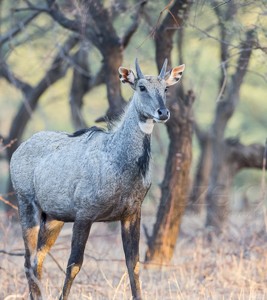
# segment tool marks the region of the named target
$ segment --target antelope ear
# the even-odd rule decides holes
[[[165,78],[167,86],[171,86],[175,84],[181,79],[183,72],[185,68],[185,67],[184,63],[183,65],[178,66],[172,69],[170,75],[166,80]]]
[[[118,69],[119,73],[119,77],[121,82],[124,83],[128,83],[133,87],[135,83],[136,78],[133,71],[131,69],[127,69],[123,67],[121,67]]]

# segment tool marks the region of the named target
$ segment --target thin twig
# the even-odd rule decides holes
[[[25,253],[21,252],[16,253],[14,252],[10,252],[2,249],[1,248],[0,253],[5,254],[11,256],[24,256]],[[48,254],[58,267],[60,271],[66,275],[66,273],[57,260],[50,252]]]
[[[7,205],[8,205],[18,211],[18,210],[17,206],[14,205],[7,200],[5,199],[1,196],[0,197],[0,201],[1,201]]]
[[[103,258],[97,258],[93,256],[86,253],[85,252],[85,256],[86,256],[92,259],[97,262],[113,262],[124,263],[125,265],[125,259],[121,259]],[[139,261],[140,264],[147,266],[151,266],[166,267],[177,269],[181,268],[180,267],[179,265],[165,264],[154,262],[149,262],[149,263],[145,261]]]
[[[163,11],[167,11],[172,17],[178,28],[179,26],[179,25],[176,19],[173,14],[172,14],[170,10],[170,6],[173,4],[174,0],[171,0],[164,8],[160,13],[157,21],[156,25],[150,34],[154,39],[156,31],[159,27],[159,24],[162,17],[162,14],[165,12]]]
[[[124,279],[127,275],[126,273],[126,271],[122,276],[115,290],[112,300],[116,299],[117,294],[120,287]]]
[[[51,258],[56,264],[61,272],[65,274],[66,276],[66,272],[65,271],[61,266],[54,256],[49,252],[48,254]]]
[[[226,1],[219,4],[211,8],[213,9],[217,8],[230,2],[231,1],[233,0],[226,0]]]
[[[173,4],[174,0],[171,0],[164,8],[160,13],[156,24],[151,31],[146,37],[140,44],[137,48],[137,49],[141,48],[143,44],[144,44],[146,40],[150,38],[154,38],[157,30],[158,30],[159,26],[162,16],[162,14],[166,11],[171,15],[174,21],[177,26],[177,30],[179,28],[179,24],[172,12],[170,10],[170,6]]]
[[[6,149],[7,148],[9,148],[18,140],[16,139],[11,140],[8,144],[2,146],[1,143],[2,145],[3,141],[4,140],[0,139],[0,152]]]
[[[5,254],[11,256],[24,256],[24,253],[21,252],[17,253],[11,252],[4,250],[0,250],[0,253]]]
[[[226,41],[216,37],[208,33],[207,31],[200,28],[194,24],[193,24],[189,22],[187,24],[193,28],[204,34],[205,36],[219,42],[220,43],[222,43],[232,47],[232,48],[239,49],[239,46],[241,45],[235,45],[230,43]]]
[[[216,100],[217,103],[221,98],[225,90],[227,79],[227,74],[225,66],[225,62],[224,62],[221,64],[224,76],[223,84],[222,85],[220,91]]]

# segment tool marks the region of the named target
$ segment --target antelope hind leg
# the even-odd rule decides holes
[[[55,242],[64,224],[64,222],[54,220],[50,218],[44,214],[42,214],[41,223],[38,239],[37,250],[35,261],[34,272],[36,276],[39,281],[41,280],[43,263],[46,256]]]
[[[24,266],[26,275],[28,282],[31,300],[38,300],[42,299],[42,296],[40,283],[36,276],[36,274],[34,271],[34,259],[36,254],[38,237],[40,226],[40,212],[37,206],[35,205],[33,197],[25,197],[21,195],[18,195],[19,211],[20,221],[22,228],[22,233],[24,241],[25,249],[25,262]]]

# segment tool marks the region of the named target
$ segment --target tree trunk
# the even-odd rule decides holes
[[[166,124],[170,141],[167,160],[165,167],[165,174],[161,190],[161,198],[156,220],[151,238],[147,233],[148,247],[145,260],[148,263],[155,263],[161,265],[170,261],[173,255],[174,250],[179,231],[182,216],[184,212],[186,200],[188,196],[189,176],[189,172],[191,163],[192,151],[192,106],[194,99],[194,94],[190,90],[186,96],[183,90],[182,84],[176,89],[171,90],[168,96],[170,105],[169,106],[171,117]],[[158,31],[156,41],[156,59],[159,70],[165,58],[167,58],[171,66],[171,53],[173,46],[173,36],[177,28],[177,23],[180,25],[180,34],[182,30],[181,24],[187,17],[191,2],[184,0],[176,0],[171,8],[171,14],[168,14],[162,23]]]
[[[212,160],[212,138],[210,130],[206,133],[202,132],[196,125],[195,131],[200,145],[200,154],[190,196],[190,202],[189,200],[188,210],[195,213],[200,213],[206,201],[208,189],[209,182],[211,174]],[[218,0],[213,2],[215,12],[218,18],[218,23],[221,43],[220,44],[220,48],[221,74],[219,82],[219,95],[218,100],[223,99],[225,95],[227,78],[227,74],[229,59],[229,47],[230,43],[227,43],[230,39],[232,32],[229,28],[229,22],[232,22],[233,17],[235,14],[237,9],[236,4],[233,0],[226,6],[222,6]]]
[[[216,233],[220,233],[223,228],[222,225],[229,214],[230,208],[230,190],[232,185],[234,173],[228,160],[228,151],[226,143],[220,143],[220,144],[215,141],[213,144],[213,163],[212,170],[210,176],[210,182],[208,191],[207,196],[207,209],[206,226],[212,226]],[[216,151],[217,147],[221,147],[220,151]],[[214,170],[217,169],[217,172]]]
[[[209,131],[203,135],[199,141],[200,149],[200,156],[198,162],[194,179],[190,195],[189,202],[187,207],[189,211],[195,213],[199,213],[203,210],[207,193],[210,173],[211,169],[211,153],[212,155],[211,138]]]
[[[172,258],[176,242],[179,232],[181,221],[185,208],[188,196],[189,175],[192,157],[192,118],[191,109],[194,97],[191,91],[184,99],[180,99],[180,110],[177,104],[173,103],[171,110],[171,116],[174,111],[181,117],[181,111],[183,116],[183,122],[177,122],[177,120],[173,115],[173,121],[167,125],[168,133],[170,140],[169,150],[165,170],[165,174],[162,186],[162,195],[152,236],[148,240],[148,249],[146,253],[146,262],[159,264],[168,263]]]
[[[129,42],[136,31],[140,22],[140,16],[147,1],[137,1],[135,8],[136,8],[132,16],[132,22],[121,37],[119,37],[113,23],[116,16],[111,13],[114,9],[108,9],[103,1],[92,1],[89,6],[86,1],[81,3],[81,13],[73,19],[70,19],[63,14],[55,0],[47,0],[49,9],[48,14],[63,27],[75,32],[82,37],[85,37],[93,43],[101,53],[103,57],[104,75],[107,91],[107,96],[109,104],[109,108],[105,115],[97,119],[96,122],[101,122],[115,119],[121,114],[126,103],[122,97],[120,81],[118,75],[118,69],[122,63],[122,52],[129,43]]]
[[[122,49],[120,45],[116,45],[115,47],[111,47],[108,51],[104,58],[105,76],[107,91],[107,96],[109,104],[109,108],[106,114],[107,118],[111,120],[116,119],[120,116],[126,103],[123,98],[121,92],[121,86],[118,74],[118,69],[122,64],[122,60],[123,58],[122,53]]]
[[[105,72],[104,75],[107,91],[107,95],[109,106],[109,108],[105,116],[98,118],[95,122],[107,121],[106,119],[110,120],[117,119],[121,114],[126,103],[122,96],[121,91],[121,86],[118,74],[118,68],[122,65],[123,55],[123,48],[122,41],[119,37],[113,25],[112,19],[108,11],[100,1],[96,1],[91,5],[89,7],[89,11],[94,22],[92,24],[94,31],[91,41],[95,44],[101,53],[103,57],[103,63]],[[89,39],[91,35],[89,27],[88,31]]]
[[[218,158],[218,165],[221,165],[216,176],[210,178],[216,182],[212,182],[213,189],[209,191],[207,205],[208,203],[207,214],[207,226],[212,226],[216,233],[220,233],[223,229],[222,225],[229,214],[230,208],[230,192],[234,177],[242,168],[256,168],[260,169],[264,166],[263,162],[266,157],[266,150],[264,146],[259,144],[253,144],[246,146],[242,144],[236,139],[231,139],[229,138],[224,141],[222,148],[224,155],[216,158]]]
[[[86,123],[82,114],[83,98],[86,93],[89,89],[91,79],[90,72],[87,60],[88,52],[83,48],[82,44],[74,57],[75,68],[74,66],[72,84],[70,92],[70,99],[71,117],[74,128],[78,130],[86,127]]]
[[[246,39],[240,46],[241,49],[235,72],[232,76],[222,99],[217,104],[215,118],[211,129],[212,139],[212,164],[208,191],[206,200],[207,202],[207,213],[206,226],[211,227],[217,232],[221,232],[229,211],[229,194],[225,195],[230,191],[228,189],[229,181],[231,182],[228,177],[230,174],[227,166],[228,152],[224,138],[225,129],[229,121],[232,116],[239,101],[239,97],[240,89],[246,73],[251,55],[253,46],[255,43],[255,30],[248,30],[246,33]]]

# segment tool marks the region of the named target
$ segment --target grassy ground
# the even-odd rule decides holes
[[[147,269],[141,263],[141,281],[144,299],[150,300],[187,299],[267,299],[267,251],[266,218],[263,212],[256,209],[252,212],[235,213],[231,217],[224,234],[220,237],[215,236],[212,243],[208,243],[207,238],[208,231],[203,228],[203,218],[199,216],[186,215],[183,220],[180,237],[178,242],[173,260],[171,264],[160,269],[156,266],[151,266]],[[119,226],[113,226],[106,224],[94,224],[87,246],[83,268],[77,277],[72,288],[70,299],[94,299],[98,300],[111,299],[131,299],[129,283],[125,265],[120,236]],[[28,291],[23,269],[23,257],[0,254],[0,299],[27,299]],[[52,258],[48,255],[44,268],[43,285],[44,299],[50,300],[57,299],[64,279],[63,272]],[[24,250],[19,225],[7,224],[2,216],[0,224],[0,248],[10,252],[20,253]],[[65,269],[69,253],[71,234],[71,226],[66,224],[51,253],[54,258],[61,267]],[[147,205],[143,213],[143,223],[152,226],[154,221],[151,216],[151,211]],[[143,233],[141,239],[141,260],[143,260],[146,245]]]

